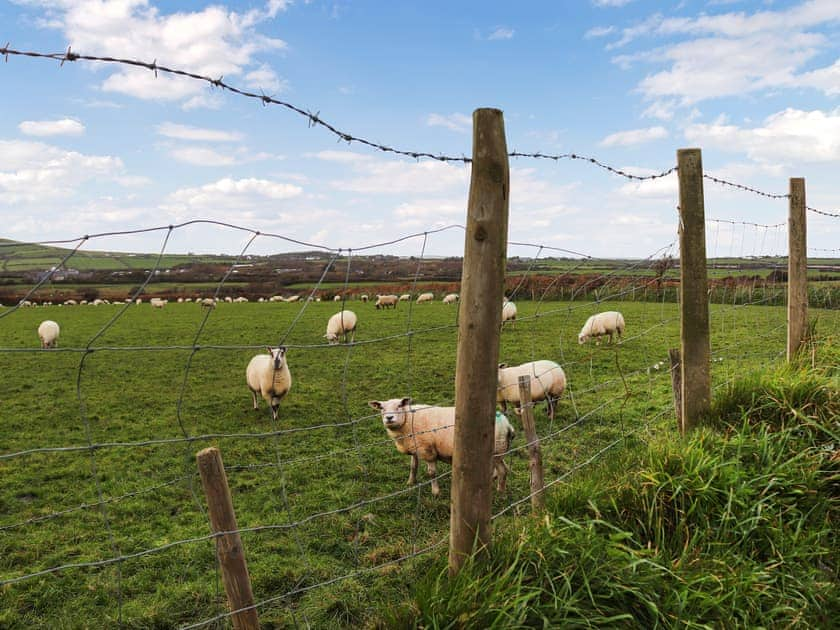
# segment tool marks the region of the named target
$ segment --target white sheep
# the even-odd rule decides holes
[[[549,360],[540,360],[509,367],[503,363],[499,363],[498,374],[497,401],[503,410],[507,410],[507,403],[513,403],[517,414],[521,413],[521,404],[518,380],[520,376],[526,375],[530,377],[531,398],[534,403],[539,401],[546,400],[549,418],[553,421],[555,412],[556,402],[562,395],[566,387],[566,377],[564,372],[558,364]]]
[[[455,408],[423,405],[412,405],[411,399],[406,397],[380,401],[371,401],[367,404],[381,412],[382,421],[387,433],[393,440],[398,451],[411,456],[410,473],[408,481],[409,486],[415,484],[418,465],[420,459],[426,462],[428,475],[431,479],[431,491],[434,496],[439,496],[440,490],[436,474],[436,462],[440,460],[451,464],[454,447]],[[496,413],[493,468],[498,490],[504,491],[508,468],[503,459],[504,454],[508,451],[516,432],[503,414]]]
[[[215,308],[217,302],[212,298],[203,298],[198,301],[201,306],[210,309]]]
[[[344,343],[347,343],[348,334],[350,336],[350,341],[353,342],[355,338],[355,332],[357,325],[357,316],[353,311],[347,310],[342,310],[330,317],[327,324],[325,337],[330,344],[337,344],[339,335],[343,335]]]
[[[452,304],[457,303],[459,299],[459,295],[456,293],[451,293],[444,296],[444,297],[442,301],[444,304]]]
[[[388,294],[390,295],[377,295],[377,298],[375,304],[376,309],[396,308],[398,300],[398,296]]]
[[[333,299],[334,302],[338,302],[342,301],[342,296],[340,295],[335,295]]]
[[[168,301],[164,299],[154,297],[150,299],[150,303],[153,308],[161,309],[165,307]]]
[[[42,348],[50,348],[57,347],[58,343],[58,339],[60,332],[60,327],[55,321],[49,320],[45,320],[38,326],[38,334]]]
[[[361,294],[359,297],[359,299],[363,302],[368,302],[369,300],[369,296],[366,294]]]
[[[399,301],[410,301],[411,299],[411,295],[409,294],[403,294],[399,296]]]
[[[300,296],[298,295],[293,295],[289,297],[284,299],[283,301],[290,303],[298,302],[300,300]]]
[[[434,298],[434,294],[430,292],[426,292],[419,295],[415,303],[431,303]]]
[[[503,324],[508,321],[515,321],[517,314],[517,308],[515,304],[505,298],[503,302],[501,319]]]
[[[592,337],[596,337],[596,345],[600,345],[600,336],[609,336],[609,343],[612,343],[614,334],[616,334],[619,342],[625,329],[625,323],[622,313],[615,311],[607,311],[590,316],[582,328],[578,336],[579,344],[583,344]]]
[[[292,379],[285,356],[286,348],[282,346],[274,349],[268,346],[268,354],[255,355],[250,361],[246,369],[246,380],[248,387],[252,394],[253,408],[258,410],[257,393],[261,395],[271,407],[273,420],[277,419],[280,400],[287,394],[291,387]]]

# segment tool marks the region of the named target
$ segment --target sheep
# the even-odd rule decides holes
[[[380,401],[369,401],[369,406],[381,412],[382,421],[387,433],[393,440],[398,451],[411,456],[410,470],[408,485],[415,484],[418,465],[420,459],[426,462],[428,475],[431,479],[431,491],[434,496],[438,496],[440,492],[436,471],[438,459],[451,464],[454,447],[455,408],[424,405],[412,405],[411,399],[407,397]],[[493,468],[498,490],[504,492],[508,468],[503,459],[515,435],[515,431],[505,416],[496,412]]]
[[[258,409],[257,392],[261,395],[271,407],[273,420],[277,420],[280,401],[290,390],[292,383],[292,379],[285,356],[286,348],[282,346],[275,349],[267,346],[268,354],[260,354],[253,357],[246,368],[246,380],[248,387],[252,394],[254,411]]]
[[[442,301],[445,304],[453,304],[458,302],[459,300],[459,295],[456,293],[450,293],[445,296]]]
[[[142,302],[142,298],[138,297],[135,299],[135,303],[136,305],[140,305]]]
[[[210,309],[214,308],[216,305],[215,299],[211,298],[204,298],[197,301],[203,307]]]
[[[334,302],[338,302],[342,301],[342,296],[340,295],[335,295],[333,299]]]
[[[274,295],[269,298],[270,303],[271,302],[283,302],[284,300],[282,296],[278,295]]]
[[[245,303],[249,302],[249,298],[242,296],[240,296],[234,299],[235,304],[236,303]]]
[[[363,302],[368,302],[369,300],[369,296],[366,294],[361,294],[359,297],[359,299]]]
[[[411,295],[409,294],[403,294],[399,296],[399,301],[410,301],[411,299]]]
[[[557,363],[549,360],[540,360],[509,367],[504,363],[499,363],[498,370],[497,400],[503,411],[507,409],[507,403],[513,403],[517,414],[521,413],[519,386],[518,381],[519,377],[525,375],[530,376],[531,397],[533,402],[546,400],[549,418],[553,421],[555,412],[556,402],[563,393],[566,387],[566,379],[564,371]]]
[[[283,301],[291,303],[300,301],[300,296],[298,295],[293,295],[289,297],[284,299]]]
[[[167,300],[159,298],[151,298],[150,303],[153,308],[162,309],[167,304]]]
[[[434,298],[434,294],[430,292],[420,294],[417,298],[416,303],[427,303],[425,302],[431,303]]]
[[[396,308],[398,300],[398,297],[395,295],[377,295],[377,299],[375,303],[376,309]]]
[[[609,343],[611,344],[613,340],[613,335],[617,334],[619,344],[625,329],[625,323],[622,313],[615,311],[605,311],[589,317],[579,333],[578,338],[579,344],[583,344],[591,338],[596,337],[596,345],[600,345],[600,336],[609,336]]]
[[[58,339],[60,332],[60,327],[55,321],[49,320],[45,320],[38,326],[38,334],[42,348],[52,348],[58,346]]]
[[[517,314],[517,308],[515,304],[505,298],[503,301],[502,312],[502,325],[508,321],[515,321]]]
[[[349,333],[351,343],[354,341],[357,324],[357,316],[353,311],[347,310],[342,310],[330,317],[327,324],[325,337],[330,344],[337,344],[339,335],[343,335],[344,343],[347,343],[347,338]]]

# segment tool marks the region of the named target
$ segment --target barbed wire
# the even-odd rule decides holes
[[[840,212],[832,212],[821,210],[808,206],[806,206],[806,210],[814,213],[833,218],[840,218]]]
[[[736,183],[704,173],[703,178],[711,181],[720,185],[729,187],[748,192],[767,198],[774,199],[787,199],[791,196],[788,194],[777,194],[765,192],[755,188],[741,184]]]
[[[717,219],[711,218],[704,220],[708,223],[740,225],[771,229],[787,227],[787,222],[782,222],[774,224],[761,224],[753,222],[732,220],[733,219]]]

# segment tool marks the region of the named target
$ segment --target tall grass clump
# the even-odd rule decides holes
[[[544,517],[508,525],[497,534],[490,562],[468,565],[456,578],[449,580],[442,566],[422,582],[413,607],[416,617],[403,619],[403,625],[430,628],[488,628],[539,627],[604,628],[831,627],[840,616],[840,558],[837,534],[840,529],[840,443],[837,439],[840,405],[836,384],[830,377],[812,372],[787,370],[749,376],[732,384],[714,400],[714,414],[708,425],[682,440],[675,436],[653,446],[641,457],[624,457],[631,470],[600,469],[600,487],[582,482],[592,493],[586,508],[580,511],[580,492],[573,489],[571,502],[556,492]]]

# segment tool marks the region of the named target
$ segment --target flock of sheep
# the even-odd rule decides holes
[[[408,484],[415,484],[419,460],[426,462],[433,496],[440,495],[436,467],[438,461],[451,462],[454,449],[455,408],[418,404],[406,397],[372,401],[367,404],[380,413],[384,428],[399,452],[411,456]],[[546,401],[548,416],[553,420],[557,402],[565,391],[567,383],[565,373],[558,363],[548,360],[537,360],[514,366],[498,365],[497,403],[504,413],[509,404],[513,405],[517,414],[522,413],[518,380],[520,376],[530,376],[531,398],[534,403]],[[269,404],[273,420],[277,420],[280,403],[290,390],[292,378],[286,358],[286,347],[267,348],[267,352],[252,357],[246,368],[246,384],[252,396],[253,408],[258,410],[258,394]],[[616,311],[607,311],[589,317],[577,337],[580,345],[594,338],[598,344],[601,337],[608,337],[611,344],[615,335],[620,340],[626,328],[622,314]],[[515,434],[514,429],[503,412],[496,412],[493,473],[499,491],[504,491],[508,468],[503,459]],[[330,344],[354,342],[359,317],[352,311],[343,309],[329,318],[324,336]],[[42,348],[57,348],[60,327],[55,321],[45,319],[37,329]],[[394,308],[402,298],[395,295],[378,295],[375,308]],[[516,318],[516,305],[505,298],[502,307],[502,323]],[[430,292],[417,297],[417,302],[428,302],[434,299]],[[458,294],[448,294],[443,301],[448,304],[457,302]]]

